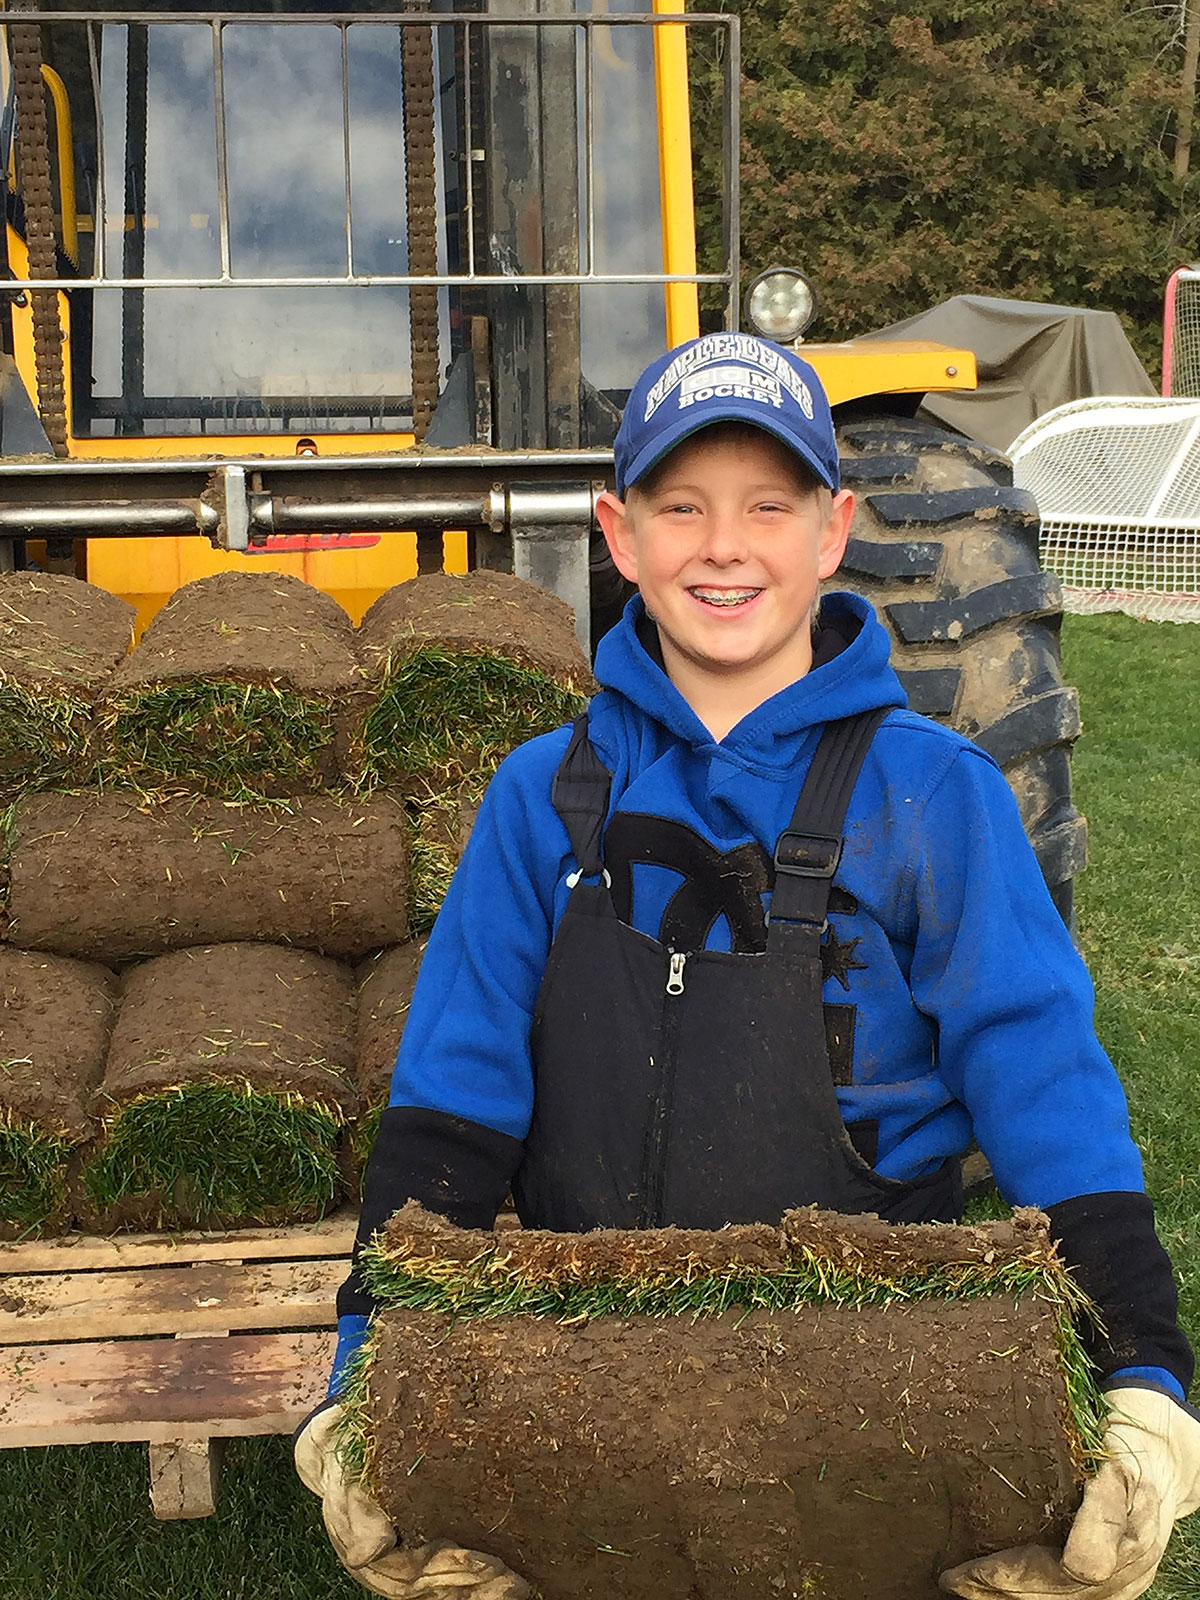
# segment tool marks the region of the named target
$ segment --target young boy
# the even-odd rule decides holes
[[[958,1157],[974,1134],[1011,1204],[1039,1206],[1106,1322],[1093,1353],[1112,1395],[1111,1457],[1089,1488],[1065,1551],[1003,1551],[945,1576],[961,1596],[1131,1598],[1150,1584],[1175,1518],[1200,1504],[1200,1417],[1185,1406],[1193,1355],[1178,1326],[1171,1268],[1156,1236],[1120,1085],[1093,1032],[1090,982],[1045,889],[1008,785],[991,760],[963,738],[906,710],[883,628],[860,598],[817,592],[842,559],[855,501],[841,485],[830,410],[814,371],[789,351],[745,334],[712,334],[655,361],[632,390],[615,446],[616,493],[602,496],[598,512],[616,566],[640,591],[596,654],[601,690],[577,724],[521,746],[496,774],[430,941],[366,1182],[360,1242],[411,1197],[462,1226],[488,1228],[511,1185],[524,1224],[560,1230],[768,1221],[804,1203],[903,1221],[955,1220],[962,1210]],[[337,1403],[301,1430],[297,1460],[361,1581],[387,1595],[424,1594],[420,1552],[382,1555],[392,1530],[342,1480],[329,1446]],[[341,1340],[330,1395],[372,1309],[356,1269],[339,1296]],[[485,1557],[460,1552],[462,1595],[517,1596],[522,1585]]]

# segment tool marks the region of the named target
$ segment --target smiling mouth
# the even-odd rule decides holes
[[[746,604],[763,592],[761,588],[712,588],[693,586],[687,591],[697,600],[704,604],[724,609],[735,608]]]

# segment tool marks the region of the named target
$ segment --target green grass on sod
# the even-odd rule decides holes
[[[337,1149],[341,1118],[326,1106],[305,1102],[301,1096],[257,1091],[247,1082],[218,1082],[185,1085],[136,1098],[107,1121],[103,1138],[83,1171],[89,1200],[100,1211],[149,1196],[162,1196],[170,1225],[222,1226],[226,1219],[275,1225],[291,1218],[307,1220],[323,1215],[339,1195],[340,1177]]]
[[[43,685],[35,689],[0,677],[0,791],[14,793],[26,789],[89,782],[95,765],[89,753],[93,711],[90,700],[71,692],[53,693]]]
[[[488,653],[454,652],[429,646],[385,668],[361,734],[362,785],[385,784],[400,785],[415,775],[436,786],[436,775],[444,774],[453,781],[475,768],[491,773],[507,753],[525,740],[558,727],[580,713],[587,700],[571,684],[561,685],[542,673]]]
[[[0,1109],[0,1229],[22,1236],[38,1237],[44,1225],[57,1216],[62,1226],[62,1209],[66,1203],[68,1164],[72,1149],[71,1142],[35,1124],[12,1117]],[[4,1063],[0,1060],[0,1075],[4,1070]]]
[[[150,794],[187,788],[236,800],[258,800],[282,794],[303,793],[327,787],[339,708],[335,699],[268,685],[202,681],[149,686],[113,699],[100,715],[102,778],[113,786]]]
[[[1098,987],[1098,1025],[1129,1091],[1134,1129],[1147,1154],[1147,1179],[1181,1280],[1185,1326],[1200,1340],[1200,857],[1195,843],[1200,781],[1200,627],[1140,624],[1118,616],[1066,619],[1065,676],[1081,689],[1085,727],[1075,762],[1077,799],[1091,826],[1091,866],[1079,882],[1079,932]],[[218,1517],[197,1523],[156,1524],[149,1515],[144,1447],[130,1445],[0,1452],[0,1502],[12,1509],[9,1538],[0,1542],[0,1600],[287,1600],[355,1600],[363,1591],[340,1573],[321,1529],[315,1501],[292,1477],[286,1441],[231,1441]],[[1152,1600],[1200,1600],[1200,1518],[1193,1518],[1177,1535]]]

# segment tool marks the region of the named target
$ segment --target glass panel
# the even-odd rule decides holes
[[[128,412],[115,431],[177,432],[406,426],[411,380],[407,289],[383,287],[294,288],[283,286],[258,289],[99,291],[95,294],[92,391],[99,413]],[[346,187],[341,32],[333,26],[229,26],[224,29],[230,256],[232,277],[340,276],[347,272]],[[220,245],[212,37],[210,29],[176,26],[147,29],[144,182],[136,124],[139,84],[136,29],[104,28],[102,94],[106,142],[109,272],[162,277],[219,276]],[[351,123],[350,156],[354,267],[361,274],[407,272],[399,30],[374,25],[349,29],[347,54]],[[145,263],[119,248],[133,234]],[[110,434],[114,425],[101,414],[91,431]],[[140,379],[129,356],[141,344]]]
[[[343,276],[350,267],[363,276],[408,272],[400,28],[382,22],[347,25],[348,138],[343,120],[343,30],[326,16],[302,25],[228,23],[223,30],[228,262],[231,274],[286,280],[262,289],[103,290],[74,293],[76,428],[98,434],[390,428],[407,425],[411,372],[407,289],[380,286],[303,288],[285,282],[297,276]],[[220,277],[222,248],[216,77],[208,23],[100,25],[100,112],[96,118],[86,50],[72,44],[68,88],[76,114],[80,206],[95,207],[97,147],[104,150],[106,272],[109,277]],[[585,62],[580,38],[576,74],[581,202],[592,201],[594,260],[587,261],[588,228],[580,204],[581,266],[604,274],[663,270],[653,30],[597,28],[592,61],[592,194],[585,193]],[[593,385],[620,394],[666,337],[662,287],[591,285],[581,289],[582,366]],[[438,272],[468,270],[461,188],[467,170],[477,173],[477,267],[489,270],[483,194],[490,163],[471,164],[458,125],[455,30],[445,23],[435,31]],[[502,299],[485,291],[441,290],[438,321],[443,373],[450,357],[450,305],[462,318]],[[487,142],[487,119],[477,104],[469,140],[477,149]],[[611,11],[646,11],[648,0],[607,0]],[[487,71],[480,65],[474,94],[483,94]],[[480,24],[473,54],[485,57]]]
[[[663,259],[653,29],[617,27],[595,29],[593,37],[592,131],[594,202],[595,270],[604,274],[663,272]],[[593,285],[581,291],[582,364],[585,375],[598,389],[627,391],[652,354],[665,346],[665,303],[662,287]],[[601,0],[595,5],[576,0],[579,12],[649,12],[647,0]]]

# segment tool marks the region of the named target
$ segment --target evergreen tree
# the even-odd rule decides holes
[[[817,284],[821,313],[810,337],[841,339],[913,314],[957,293],[990,294],[1116,310],[1149,369],[1159,370],[1162,288],[1171,270],[1200,252],[1200,180],[1171,175],[1180,58],[1177,12],[1112,0],[758,0],[725,0],[742,19],[742,251],[747,276],[775,263],[799,266]],[[700,61],[694,111],[703,239],[707,261],[719,242],[719,147],[710,135],[720,90],[714,63]]]

